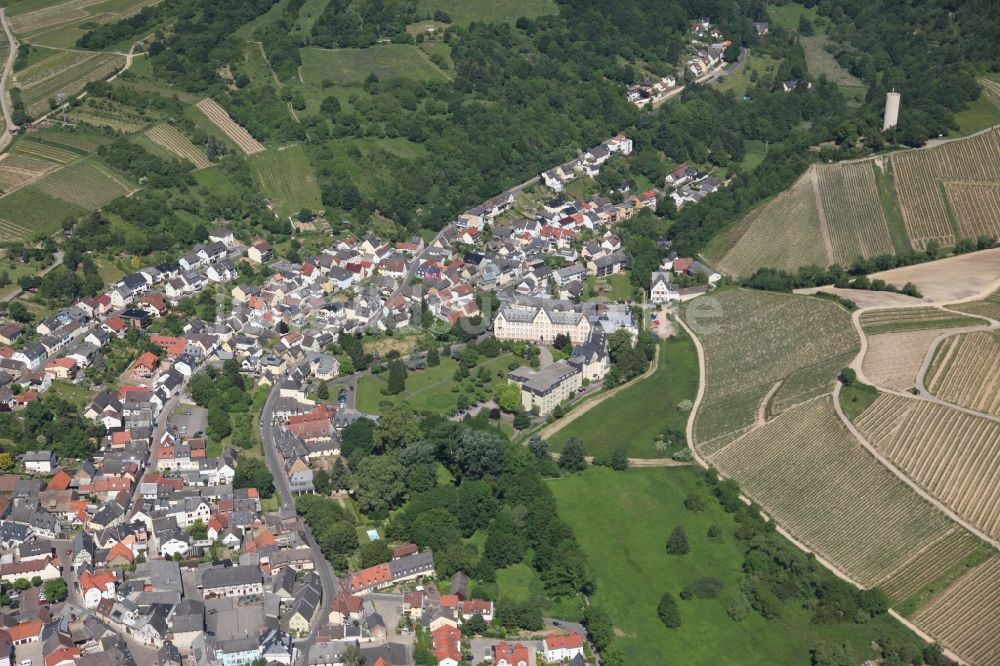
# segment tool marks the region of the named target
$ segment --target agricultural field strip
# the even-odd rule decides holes
[[[933,341],[941,334],[941,329],[927,329],[882,333],[868,336],[868,344],[862,363],[864,374],[877,386],[899,391],[904,391],[916,386],[917,376]]]
[[[844,265],[851,264],[859,255],[866,258],[882,254],[893,254],[893,245],[880,200],[871,160],[855,162],[847,162],[836,165],[820,165],[816,167],[820,197],[828,223],[834,254],[833,260]]]
[[[951,181],[1000,183],[1000,162],[994,158],[1000,151],[1000,130],[992,130],[958,141],[952,141],[929,149],[900,152],[891,156],[899,201],[907,231],[914,246],[923,248],[929,240],[934,239],[946,244],[955,241],[942,193],[942,183]]]
[[[787,191],[781,194],[763,208],[743,235],[727,253],[720,263],[720,267],[724,272],[735,275],[748,275],[763,266],[793,270],[799,266],[807,264],[826,265],[830,263],[823,243],[818,242],[821,231],[812,178],[813,171],[809,170]]]
[[[943,340],[937,349],[934,360],[924,379],[924,384],[929,392],[945,401],[984,413],[1000,416],[1000,337],[997,333],[976,332],[951,336]]]
[[[1000,445],[1000,424],[925,400],[884,393],[857,420],[856,426],[872,444],[919,485],[979,529],[994,538],[1000,535]]]
[[[1000,662],[1000,633],[996,630],[1000,623],[1000,606],[997,602],[1000,597],[1000,556],[994,556],[970,571],[957,581],[936,596],[913,615],[911,621],[976,666],[997,666]]]
[[[14,152],[23,154],[61,164],[67,164],[81,157],[82,156],[71,151],[25,139],[23,139],[14,146]]]
[[[125,57],[114,54],[99,54],[95,57],[84,61],[78,65],[61,71],[59,75],[47,79],[38,85],[25,90],[22,95],[25,103],[29,108],[41,107],[47,110],[49,98],[63,92],[68,96],[79,92],[87,82],[103,78],[119,68],[125,61]]]
[[[998,290],[982,300],[971,301],[955,305],[947,305],[948,310],[956,311],[971,315],[985,317],[1000,322],[1000,290]]]
[[[26,90],[39,84],[52,77],[60,74],[67,69],[97,57],[99,54],[95,52],[68,50],[64,50],[36,63],[14,75],[15,85],[22,90]]]
[[[870,336],[878,334],[936,328],[942,329],[981,325],[988,324],[985,320],[965,315],[957,314],[937,306],[925,306],[923,307],[895,308],[881,308],[862,311],[860,315],[860,324],[865,334]]]
[[[831,396],[793,408],[746,436],[740,443],[711,458],[713,464],[738,481],[745,494],[761,504],[783,527],[861,584],[868,586],[900,567],[912,553],[939,538],[951,526],[946,517],[919,497],[864,451],[841,422],[833,408]]]
[[[0,238],[5,240],[27,238],[32,234],[31,230],[21,226],[0,218]]]
[[[213,100],[206,98],[196,104],[197,108],[215,125],[225,133],[246,154],[253,154],[267,149],[252,137],[248,131],[233,120],[226,111]]]
[[[118,196],[129,194],[135,189],[95,163],[77,163],[48,175],[37,183],[37,187],[57,198],[87,209],[97,209]]]
[[[198,168],[204,168],[210,166],[211,164],[204,152],[197,147],[184,135],[171,125],[165,124],[159,124],[146,131],[145,136],[153,142],[178,156],[191,162]]]
[[[976,550],[982,542],[973,535],[960,527],[954,526],[937,540],[927,545],[899,567],[882,579],[875,582],[873,586],[880,587],[889,596],[891,603],[897,604],[907,599],[937,579],[958,562],[961,562]]]
[[[696,419],[694,444],[704,456],[728,443],[754,424],[761,401],[776,381],[784,380],[778,392],[784,405],[790,405],[815,396],[830,386],[836,371],[830,372],[824,361],[836,358],[843,360],[857,352],[858,342],[847,313],[836,305],[810,298],[744,290],[733,290],[719,293],[711,298],[718,306],[723,316],[708,321],[715,329],[702,331],[699,336],[706,353],[706,374],[704,400]],[[754,353],[749,353],[745,346],[731,344],[734,338],[749,342]],[[794,348],[788,345],[789,338],[800,342]]]
[[[967,238],[976,238],[984,236],[1000,237],[1000,183],[982,183],[948,182],[944,184],[946,194],[953,210],[960,233]]]
[[[144,128],[147,125],[141,121],[117,118],[109,116],[105,116],[85,111],[86,112],[73,112],[66,115],[71,120],[99,127],[107,127],[125,133],[134,133]]]
[[[983,93],[992,103],[998,107],[1000,107],[1000,83],[987,79],[978,79],[983,88]]]

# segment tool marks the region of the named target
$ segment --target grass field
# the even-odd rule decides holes
[[[460,392],[451,390],[458,385],[453,378],[458,362],[448,357],[442,356],[440,365],[423,370],[411,371],[406,381],[406,390],[398,395],[382,395],[381,390],[387,386],[385,378],[368,375],[360,378],[358,382],[357,409],[362,412],[372,414],[380,414],[387,405],[406,403],[416,411],[443,414],[451,413],[455,410]],[[505,378],[510,363],[515,357],[508,355],[502,355],[492,359],[486,359],[470,372],[474,377],[480,367],[485,367],[495,374],[495,379]]]
[[[738,524],[710,498],[704,511],[695,514],[682,508],[688,493],[708,494],[698,481],[699,473],[691,468],[633,469],[621,474],[602,468],[590,468],[585,473],[549,482],[556,499],[560,516],[573,528],[594,573],[597,590],[590,600],[608,612],[619,636],[615,641],[629,665],[683,663],[687,666],[809,664],[809,649],[819,644],[847,644],[851,663],[859,664],[872,655],[868,643],[883,634],[909,641],[913,638],[900,624],[883,617],[863,625],[851,623],[820,625],[811,623],[811,613],[793,602],[782,605],[781,618],[769,621],[754,613],[742,622],[731,621],[726,611],[742,579],[743,545],[733,537]],[[677,594],[689,581],[700,576],[716,576],[723,581],[725,588],[719,600],[678,600],[683,625],[677,630],[666,629],[656,617],[656,606],[664,590]],[[684,557],[668,556],[663,549],[668,534],[677,523],[686,527],[692,553]],[[720,527],[723,535],[720,540],[710,540],[705,533],[713,525]]]
[[[337,49],[307,48],[300,49],[302,61],[301,76],[306,84],[319,84],[328,80],[341,85],[361,84],[372,72],[381,79],[394,78],[410,78],[429,81],[443,81],[447,78],[411,45],[399,44],[385,44],[363,49]]]
[[[657,451],[654,441],[657,435],[665,429],[683,432],[688,414],[677,410],[676,405],[683,400],[693,400],[697,391],[698,379],[698,360],[692,341],[685,335],[671,338],[661,343],[659,365],[651,377],[640,381],[601,403],[573,421],[549,439],[554,451],[560,451],[566,440],[575,435],[584,441],[589,455],[606,456],[623,447],[629,457],[641,458],[665,457],[665,452]]]
[[[304,208],[308,208],[314,211],[322,209],[322,204],[319,186],[311,165],[302,147],[296,144],[263,152],[248,158],[249,165],[261,184],[263,192],[270,202],[275,212],[283,218]]]
[[[746,94],[747,90],[754,85],[751,79],[751,73],[756,72],[758,77],[766,75],[773,77],[776,73],[781,60],[751,50],[746,64],[736,72],[723,78],[717,85],[718,89],[725,91],[733,91],[738,97]]]
[[[419,4],[422,12],[444,11],[451,16],[453,23],[460,25],[466,25],[472,21],[491,22],[513,22],[518,18],[523,16],[529,18],[558,13],[558,6],[551,0],[425,0]]]
[[[54,197],[34,186],[28,186],[0,198],[0,238],[7,240],[30,237],[37,233],[48,235],[56,232],[66,217],[83,215],[87,213],[85,209]],[[20,236],[15,234],[20,231]]]
[[[847,312],[835,304],[818,299],[775,293],[733,289],[719,292],[690,301],[683,310],[684,319],[700,339],[706,354],[706,383],[704,397],[696,418],[693,445],[705,455],[711,454],[754,424],[758,410],[764,398],[780,382],[774,396],[774,406],[785,408],[830,390],[836,374],[857,350],[859,344]]]
[[[955,114],[955,120],[958,125],[958,129],[949,132],[949,137],[959,137],[971,134],[995,125],[1000,124],[1000,106],[991,99],[991,95],[1000,95],[1000,86],[997,92],[985,89],[991,83],[980,81],[984,88],[978,99],[969,104],[968,108]]]

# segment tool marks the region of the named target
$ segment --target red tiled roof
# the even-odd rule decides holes
[[[42,627],[42,622],[39,618],[29,622],[25,622],[6,629],[8,636],[12,642],[20,641],[40,634]]]
[[[572,633],[567,635],[549,635],[544,640],[545,646],[547,650],[562,649],[571,649],[582,648],[583,644],[583,638],[580,634]]]

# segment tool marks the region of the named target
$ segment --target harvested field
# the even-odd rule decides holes
[[[867,161],[817,166],[818,186],[831,239],[835,262],[848,266],[860,256],[865,258],[885,254],[893,254],[894,250],[888,226],[881,206],[871,159]]]
[[[914,283],[922,293],[925,301],[941,303],[976,297],[985,291],[996,289],[1000,280],[1000,247],[951,257],[931,262],[893,269],[876,273],[868,276],[873,279],[881,279],[889,283],[901,286],[908,282]]]
[[[698,298],[686,304],[682,314],[703,344],[706,357],[705,394],[695,422],[693,445],[705,456],[720,448],[754,424],[760,403],[777,381],[789,382],[779,392],[781,407],[786,408],[830,389],[837,371],[858,348],[858,341],[847,312],[835,304],[814,298],[766,292],[733,289]]]
[[[204,168],[212,165],[205,153],[197,147],[184,135],[170,124],[159,124],[145,132],[145,136],[155,143],[181,158],[189,161],[199,168]]]
[[[66,149],[57,147],[44,143],[27,139],[23,139],[15,145],[14,152],[60,164],[66,164],[80,158],[81,155]]]
[[[876,584],[889,596],[892,604],[899,604],[930,587],[955,568],[980,549],[985,543],[966,530],[957,526],[952,528],[939,539],[926,547],[889,576]]]
[[[974,332],[947,337],[941,342],[936,351],[934,360],[925,377],[925,385],[928,391],[945,401],[980,412],[1000,416],[1000,338],[1000,334],[987,332]]]
[[[751,274],[760,267],[771,267],[793,271],[800,266],[810,264],[825,266],[833,262],[823,243],[812,168],[788,190],[759,210],[743,236],[733,245],[719,264],[719,268],[728,274],[741,276]]]
[[[243,127],[239,125],[230,117],[226,111],[213,100],[207,98],[197,103],[197,107],[209,120],[226,134],[246,154],[252,154],[264,151],[265,147],[254,139]]]
[[[0,188],[5,192],[15,188],[56,168],[56,164],[23,155],[8,153],[0,159]]]
[[[972,524],[993,538],[1000,536],[1000,424],[925,400],[883,393],[856,421],[856,425],[873,445],[918,484]]]
[[[961,236],[967,238],[976,238],[983,236],[1000,237],[1000,183],[965,183],[949,182],[944,185]]]
[[[911,618],[920,628],[929,633],[970,663],[976,666],[995,666],[1000,665],[1000,609],[1000,557],[994,556],[968,573],[916,612]]]
[[[951,312],[935,307],[918,307],[893,309],[876,310],[865,312],[861,315],[860,322],[864,332],[868,335],[895,332],[930,329],[943,329],[982,325],[988,324],[985,320]]]
[[[45,177],[37,183],[37,187],[57,198],[89,210],[96,210],[116,197],[131,193],[135,188],[121,177],[114,174],[105,166],[97,162],[86,160],[67,166]]]
[[[942,332],[938,329],[920,330],[877,334],[868,337],[868,346],[862,365],[864,373],[875,385],[899,391],[904,391],[916,386],[917,375],[933,340]]]
[[[1000,162],[995,158],[1000,152],[1000,130],[993,130],[963,140],[949,142],[930,149],[900,152],[891,156],[900,204],[909,237],[914,247],[923,248],[933,239],[947,245],[954,243],[956,234],[962,232],[961,228],[954,228],[944,196],[944,183],[953,181],[969,183],[1000,183]]]
[[[951,526],[947,518],[912,491],[865,451],[836,416],[831,397],[824,397],[795,407],[709,458],[711,462],[738,481],[744,493],[757,502],[790,533],[862,585],[869,586],[902,566],[915,552],[940,538]]]
[[[1000,320],[1000,289],[985,298],[985,299],[947,307],[950,309],[973,315],[988,317],[994,320]]]

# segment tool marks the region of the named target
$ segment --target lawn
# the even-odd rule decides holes
[[[445,81],[445,76],[411,45],[399,44],[382,44],[364,49],[346,48],[342,49],[304,48],[300,49],[302,61],[301,74],[303,81],[309,84],[319,84],[328,80],[341,85],[363,83],[366,78],[373,73],[381,79],[392,78],[409,78],[427,81]]]
[[[590,455],[610,455],[616,448],[625,448],[629,457],[656,458],[666,455],[655,448],[654,438],[665,429],[684,431],[687,415],[675,407],[684,399],[694,400],[698,384],[698,363],[694,345],[686,335],[673,337],[661,343],[660,360],[657,369],[651,377],[641,380],[601,403],[569,424],[549,439],[552,449],[559,451],[569,437],[576,436],[583,440]]]
[[[456,409],[458,396],[462,393],[451,390],[458,385],[453,378],[458,362],[450,358],[442,356],[440,365],[422,370],[411,371],[406,381],[406,390],[398,395],[382,395],[381,390],[387,386],[385,378],[368,375],[361,377],[358,382],[357,408],[360,412],[371,414],[380,414],[387,405],[405,403],[418,412],[428,412],[440,414],[450,413]],[[471,374],[474,378],[480,367],[485,367],[494,373],[494,379],[505,377],[510,363],[515,358],[510,355],[502,355],[492,359],[487,359],[471,370]]]
[[[619,636],[615,641],[629,664],[683,663],[687,666],[730,664],[744,666],[810,663],[810,649],[820,644],[848,644],[851,654],[848,663],[859,663],[872,656],[869,643],[883,634],[907,643],[916,640],[901,624],[884,617],[862,624],[849,623],[820,625],[811,623],[811,613],[793,602],[783,605],[780,619],[767,621],[754,612],[742,622],[735,622],[725,613],[742,579],[743,547],[733,536],[737,523],[699,486],[699,472],[692,468],[663,468],[633,469],[623,473],[594,467],[581,474],[549,482],[561,516],[573,529],[586,555],[597,585],[590,601],[608,612]],[[687,583],[698,576],[716,576],[726,587],[718,600],[680,600],[678,594]],[[683,626],[673,631],[664,627],[656,616],[656,604],[666,590],[677,596]],[[687,530],[691,553],[682,557],[666,555],[664,545],[669,533],[679,523]],[[685,510],[682,503],[691,491],[706,495],[706,509],[698,514]],[[722,538],[710,541],[705,532],[714,524],[722,529]]]
[[[751,79],[751,73],[756,72],[758,78],[766,74],[773,76],[782,60],[751,50],[746,64],[734,73],[726,76],[717,83],[718,89],[724,91],[732,90],[738,97],[742,97],[754,83]]]
[[[522,16],[530,18],[558,13],[557,4],[551,0],[427,0],[419,5],[422,12],[443,11],[450,15],[454,24],[465,25],[473,21],[492,22],[512,22]]]
[[[955,120],[959,128],[949,132],[948,137],[959,137],[966,136],[1000,123],[1000,109],[989,100],[985,94],[980,94],[978,99],[969,104],[968,108],[955,114]]]
[[[789,30],[797,31],[800,19],[803,15],[815,24],[819,14],[815,8],[807,8],[803,5],[792,2],[784,4],[770,4],[767,9],[769,18],[774,24],[781,26]]]
[[[632,299],[634,295],[634,288],[631,283],[628,271],[624,271],[605,278],[599,279],[588,278],[588,286],[593,286],[595,290],[599,287],[604,287],[604,298],[609,301],[626,300]]]
[[[74,384],[60,380],[56,380],[52,382],[48,392],[53,395],[61,398],[72,404],[81,410],[89,403],[92,398],[92,394],[91,390],[80,384]]]
[[[522,562],[496,571],[496,580],[501,598],[520,602],[526,601],[533,596],[540,596],[543,592],[543,586],[536,571],[526,563]]]
[[[261,184],[262,189],[278,216],[283,218],[304,208],[308,208],[314,211],[322,209],[319,185],[310,163],[302,147],[297,144],[285,147],[273,149],[253,155],[247,158],[249,165]]]
[[[830,38],[818,32],[814,36],[802,37],[800,40],[804,48],[807,66],[810,73],[817,77],[824,75],[832,82],[839,85],[856,86],[862,86],[862,81],[843,68],[834,57],[825,47],[831,43]]]
[[[763,141],[754,139],[745,141],[745,157],[739,164],[740,168],[747,172],[753,171],[764,159],[767,153],[767,146]]]

